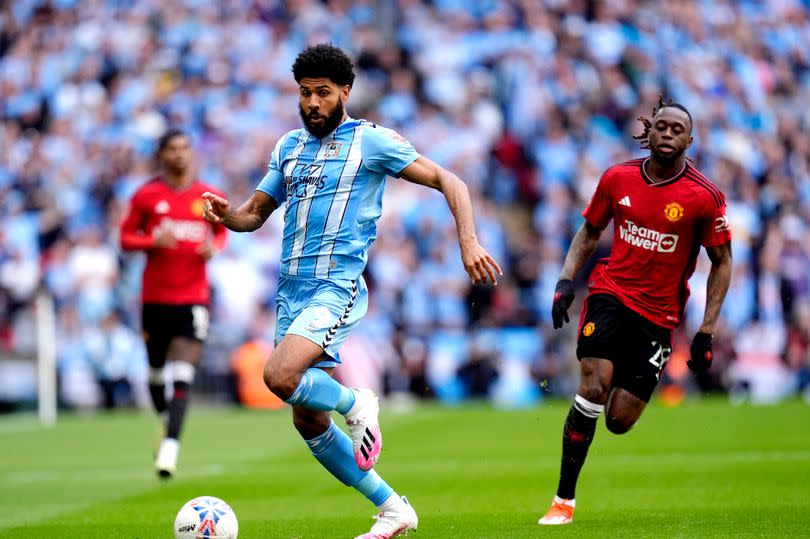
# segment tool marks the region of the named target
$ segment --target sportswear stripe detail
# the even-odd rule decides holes
[[[637,166],[644,161],[645,158],[638,158],[634,159],[623,162],[616,165],[614,165],[618,167],[633,166]]]
[[[708,180],[704,177],[693,174],[687,173],[686,177],[690,180],[707,190],[712,196],[718,208],[722,207],[724,201],[724,197],[721,191]]]
[[[337,331],[341,327],[347,322],[350,312],[354,305],[357,295],[357,281],[353,279],[350,299],[343,313],[334,326],[327,331],[322,344],[322,348],[325,350],[331,343]]]
[[[604,410],[605,406],[593,403],[578,394],[575,397],[574,407],[584,415],[590,418],[597,418]]]
[[[338,232],[341,229],[348,209],[349,204],[348,204],[354,191],[355,183],[356,182],[352,181],[349,192],[347,196],[347,200],[343,207],[343,208],[337,228]],[[329,255],[329,260],[331,263],[331,258],[333,254],[336,247],[337,241],[337,235],[332,243]],[[330,262],[327,272],[327,278],[331,276],[331,264]],[[362,166],[362,156],[359,164],[358,169]]]
[[[722,198],[724,198],[721,190],[707,177],[694,167],[690,167],[689,171],[691,175],[705,183],[707,187],[716,193]]]
[[[640,168],[642,176],[645,182],[654,187],[661,187],[675,182],[683,177],[689,168],[688,163],[684,162],[683,168],[678,173],[672,177],[658,182],[654,181],[648,174],[646,170],[646,162],[650,160],[650,158],[645,158],[640,163]]]
[[[298,198],[297,205],[294,242],[291,249],[289,273],[294,276],[299,274],[300,259],[303,253],[304,248],[308,231],[308,222],[313,202],[317,193],[318,186],[308,182],[308,177],[316,175],[323,170],[323,164],[318,164],[322,159],[320,153],[323,147],[323,141],[319,139],[319,145],[312,164],[304,167],[307,172],[304,176],[304,189],[302,197]],[[308,196],[310,189],[313,192]],[[295,174],[295,168],[292,173]]]
[[[302,153],[310,136],[304,129],[298,137],[295,147],[292,149],[296,159],[287,165],[282,172],[285,177],[292,177],[297,167]],[[296,200],[294,205],[296,209],[295,214],[295,233],[287,270],[287,273],[292,274],[291,266],[293,265],[293,259],[292,254],[296,248],[296,243],[299,239],[300,225],[299,227],[300,200]],[[291,198],[293,194],[289,194],[285,214],[285,220],[289,217],[289,213],[293,206]],[[305,135],[305,139],[301,140],[301,135]],[[304,235],[305,233],[305,223],[304,225]],[[282,254],[282,259],[285,257]]]
[[[349,146],[348,155],[341,169],[335,193],[330,203],[322,233],[321,246],[318,252],[313,276],[320,278],[327,278],[331,271],[330,263],[337,241],[358,173],[362,165],[362,155],[361,150],[362,132],[356,127],[352,132],[352,138]]]

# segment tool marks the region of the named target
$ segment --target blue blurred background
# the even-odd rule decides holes
[[[546,397],[573,395],[579,370],[574,355],[575,325],[556,332],[550,328],[550,300],[564,254],[601,172],[612,163],[645,153],[631,137],[642,130],[636,117],[649,114],[661,93],[687,106],[696,122],[691,158],[726,194],[734,238],[734,276],[716,338],[716,363],[709,375],[696,380],[685,368],[688,341],[702,318],[708,262],[703,253],[692,281],[693,294],[659,396],[674,405],[684,396],[725,391],[736,401],[770,402],[802,392],[810,378],[810,52],[810,2],[797,0],[672,2],[555,0],[256,0],[208,1],[14,0],[0,11],[0,410],[25,410],[36,400],[34,296],[43,289],[55,298],[60,406],[91,410],[103,404],[101,387],[114,385],[114,405],[147,406],[145,353],[139,337],[139,290],[144,258],[121,253],[116,228],[132,192],[154,174],[155,139],[170,125],[192,135],[200,178],[240,201],[248,197],[263,175],[271,149],[281,134],[300,125],[291,62],[305,45],[331,41],[353,57],[358,75],[348,106],[349,114],[395,128],[424,154],[460,175],[473,193],[480,239],[506,271],[498,288],[471,287],[460,264],[453,220],[440,194],[389,179],[379,233],[367,271],[372,296],[369,313],[345,347],[340,376],[347,383],[372,387],[402,402],[423,397],[452,402],[484,397],[502,406],[529,406]],[[272,399],[262,400],[259,372],[272,340],[281,225],[280,211],[258,233],[230,236],[227,249],[208,265],[214,292],[211,335],[197,380],[196,397],[216,402],[274,406]],[[599,255],[607,254],[611,234],[606,234]]]

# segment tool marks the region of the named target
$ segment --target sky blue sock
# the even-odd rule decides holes
[[[353,487],[370,500],[375,506],[379,506],[393,493],[393,489],[373,470],[365,473],[358,468],[354,457],[351,439],[333,421],[326,431],[315,438],[306,441],[313,455],[330,473],[347,486]]]
[[[350,410],[355,401],[354,392],[336,381],[323,370],[318,368],[310,368],[303,374],[298,386],[287,401],[288,404],[300,406],[310,409],[322,411],[328,411],[335,410],[344,415]]]

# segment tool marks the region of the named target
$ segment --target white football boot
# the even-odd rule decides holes
[[[416,531],[418,524],[418,519],[417,515],[412,507],[408,502],[406,497],[395,498],[396,495],[392,495],[392,499],[387,500],[383,505],[394,505],[393,509],[387,509],[378,514],[373,517],[376,521],[369,532],[356,537],[355,539],[389,539],[404,534],[411,530]]]
[[[359,468],[364,471],[370,470],[378,461],[382,446],[382,438],[378,420],[379,404],[377,395],[369,389],[353,389],[355,396],[355,403],[345,416],[352,440],[355,460]]]

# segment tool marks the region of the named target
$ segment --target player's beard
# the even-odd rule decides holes
[[[299,103],[299,113],[306,129],[314,136],[318,138],[323,138],[336,129],[343,119],[344,111],[344,105],[340,96],[333,112],[329,115],[321,126],[312,126],[309,122],[306,114]]]
[[[180,164],[164,162],[163,166],[168,174],[177,177],[181,177],[186,176],[187,172],[189,171],[190,165],[189,163],[180,163]]]

